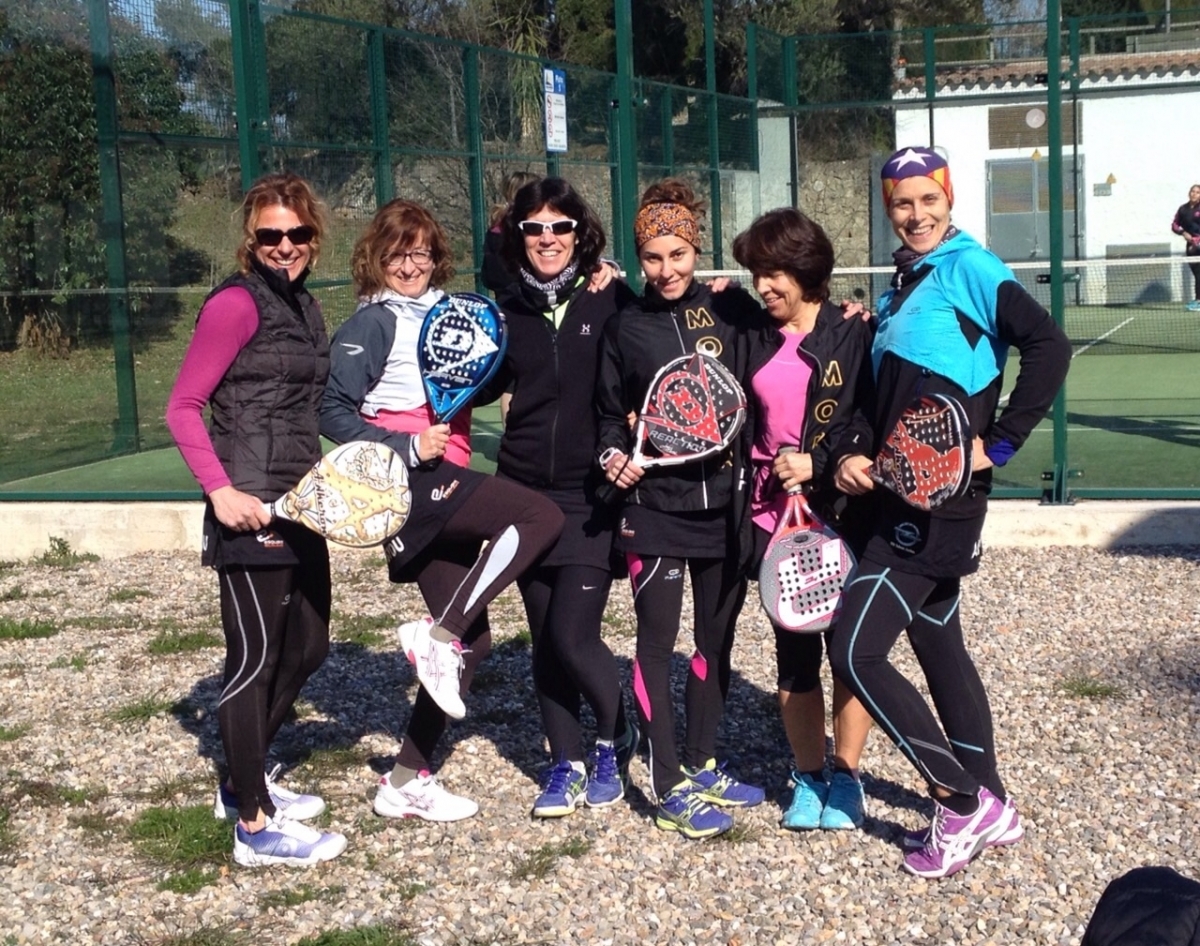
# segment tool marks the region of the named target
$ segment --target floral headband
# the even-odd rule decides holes
[[[699,249],[699,226],[695,216],[688,208],[680,204],[665,202],[657,202],[645,205],[638,211],[634,223],[635,244],[640,249],[644,244],[657,237],[670,235],[679,236]]]

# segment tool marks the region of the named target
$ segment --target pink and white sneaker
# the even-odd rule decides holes
[[[465,705],[460,694],[460,680],[463,667],[462,644],[458,641],[443,642],[432,637],[430,632],[436,625],[431,617],[427,616],[418,620],[400,625],[398,631],[401,647],[410,662],[414,665],[418,679],[440,709],[453,719],[460,720],[465,717]]]
[[[422,770],[418,775],[399,787],[392,786],[390,773],[381,777],[373,805],[375,812],[381,816],[396,818],[418,817],[428,821],[451,822],[473,817],[480,807],[473,800],[452,794],[441,785],[440,781],[427,770]]]
[[[903,866],[906,871],[920,877],[939,878],[949,876],[967,866],[974,857],[987,846],[987,842],[1005,830],[1009,819],[1006,806],[987,789],[980,787],[978,794],[978,807],[969,815],[959,815],[937,802],[925,845],[918,850],[912,851],[904,857]]]

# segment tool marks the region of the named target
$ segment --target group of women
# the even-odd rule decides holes
[[[168,408],[168,423],[207,497],[204,561],[218,571],[228,656],[218,715],[230,778],[218,787],[214,814],[235,820],[234,855],[239,864],[314,863],[340,854],[346,839],[303,824],[325,808],[320,798],[290,792],[265,773],[266,750],[302,685],[328,652],[330,577],[325,544],[267,515],[261,502],[285,491],[320,454],[319,438],[383,440],[410,468],[412,515],[386,550],[390,580],[417,583],[429,614],[400,628],[401,645],[421,684],[392,770],[381,778],[373,806],[380,815],[453,821],[476,814],[477,802],[451,793],[430,772],[430,760],[448,719],[463,717],[472,675],[490,648],[487,603],[515,580],[533,636],[532,677],[550,753],[531,811],[536,818],[617,804],[628,790],[630,761],[645,737],[655,824],[693,839],[717,835],[734,824],[729,810],[763,803],[765,791],[740,781],[719,760],[717,737],[730,683],[735,626],[755,570],[790,489],[803,488],[812,507],[846,538],[859,557],[837,626],[824,636],[833,670],[833,764],[827,767],[825,708],[820,676],[823,637],[775,629],[779,705],[794,764],[783,825],[794,830],[861,826],[865,801],[857,766],[874,719],[927,781],[935,803],[931,825],[906,837],[905,869],[923,876],[946,876],[984,848],[1020,839],[1021,821],[998,776],[986,694],[963,643],[957,604],[960,577],[974,570],[992,467],[1008,460],[1044,414],[1065,373],[1069,352],[1063,335],[992,254],[950,225],[950,168],[929,148],[898,152],[883,168],[883,188],[900,249],[894,288],[881,301],[878,323],[829,303],[833,248],[821,228],[795,209],[771,210],[736,239],[733,255],[752,275],[762,306],[740,287],[696,280],[703,209],[687,183],[669,178],[646,190],[633,227],[646,289],[638,296],[601,260],[606,238],[596,215],[569,182],[554,177],[524,180],[489,236],[510,343],[501,370],[477,401],[509,401],[494,477],[470,470],[470,411],[440,424],[426,401],[416,361],[418,329],[452,273],[447,237],[419,204],[396,199],[380,209],[354,249],[353,271],[360,307],[330,340],[304,281],[319,252],[324,212],[308,184],[291,173],[261,179],[246,196],[239,271],[206,300]],[[632,458],[632,427],[652,378],[666,361],[695,351],[720,359],[749,394],[749,421],[735,443],[719,456],[678,466],[643,468]],[[931,514],[874,489],[869,461],[913,394],[953,393],[965,404],[976,442],[971,490]],[[615,658],[602,637],[602,620],[613,579],[628,575],[638,624],[630,717]],[[686,670],[684,744],[676,745],[670,665],[680,627],[685,572],[692,588],[694,652]],[[939,717],[887,657],[901,631],[909,633]],[[1008,345],[1020,350],[1021,372],[998,418],[1001,378]],[[595,742],[585,745],[580,712],[585,700],[596,722]]]

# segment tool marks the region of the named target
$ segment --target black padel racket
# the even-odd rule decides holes
[[[299,523],[334,542],[351,547],[368,547],[382,544],[398,533],[407,519],[411,506],[406,466],[391,448],[380,442],[352,441],[337,447],[321,458],[294,488],[266,507],[272,516]]]
[[[644,468],[685,463],[719,453],[729,447],[745,422],[746,412],[745,394],[733,374],[714,357],[700,353],[675,358],[659,369],[649,387],[634,429],[634,451],[630,461]]]
[[[969,423],[963,407],[954,397],[938,394],[919,395],[904,411],[870,467],[869,474],[875,482],[894,492],[914,507],[928,511],[964,494],[969,487],[972,462]]]
[[[447,422],[490,380],[503,360],[507,339],[504,315],[491,299],[472,293],[457,293],[445,296],[432,307],[425,318],[419,335],[417,358],[427,397],[439,424]]]
[[[767,546],[759,572],[759,590],[763,608],[773,624],[790,631],[805,633],[823,631],[832,626],[840,611],[843,587],[856,563],[850,549],[842,539],[810,511],[800,487],[789,490],[785,509]]]

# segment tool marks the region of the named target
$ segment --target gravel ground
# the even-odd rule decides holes
[[[783,943],[1076,944],[1105,883],[1136,865],[1163,864],[1195,877],[1199,761],[1186,749],[1195,733],[1200,671],[1197,577],[1200,549],[1156,548],[1122,551],[994,549],[964,589],[964,623],[991,697],[1003,770],[1029,828],[1025,842],[986,853],[967,870],[945,881],[919,881],[898,870],[900,834],[928,817],[929,805],[913,772],[887,740],[874,733],[863,763],[870,816],[863,832],[794,834],[777,827],[788,756],[774,704],[773,645],[758,608],[746,608],[734,657],[735,679],[721,738],[734,773],[769,788],[766,805],[737,814],[738,828],[726,839],[694,843],[654,828],[647,799],[636,787],[627,805],[536,823],[527,816],[544,750],[529,680],[529,656],[518,599],[509,592],[493,608],[498,647],[479,673],[466,720],[450,728],[439,767],[446,786],[482,803],[476,819],[448,826],[376,818],[368,803],[414,695],[413,676],[394,645],[391,627],[422,611],[414,589],[389,587],[376,554],[335,553],[335,646],[274,748],[289,786],[319,791],[331,805],[327,823],[350,839],[346,854],[318,868],[246,870],[226,862],[192,893],[160,888],[172,873],[135,843],[130,828],[154,808],[178,813],[210,802],[220,748],[212,708],[219,683],[221,646],[155,656],[153,639],[194,631],[219,632],[215,580],[189,553],[151,554],[66,567],[6,563],[0,570],[0,623],[36,619],[61,629],[46,639],[0,641],[0,813],[1,943],[156,943],[216,928],[252,933],[258,943],[288,943],[330,929],[372,924],[397,926],[426,946],[455,943]],[[633,643],[629,597],[622,586],[613,595],[606,627],[628,680]],[[644,757],[634,762],[634,781],[646,785]]]

